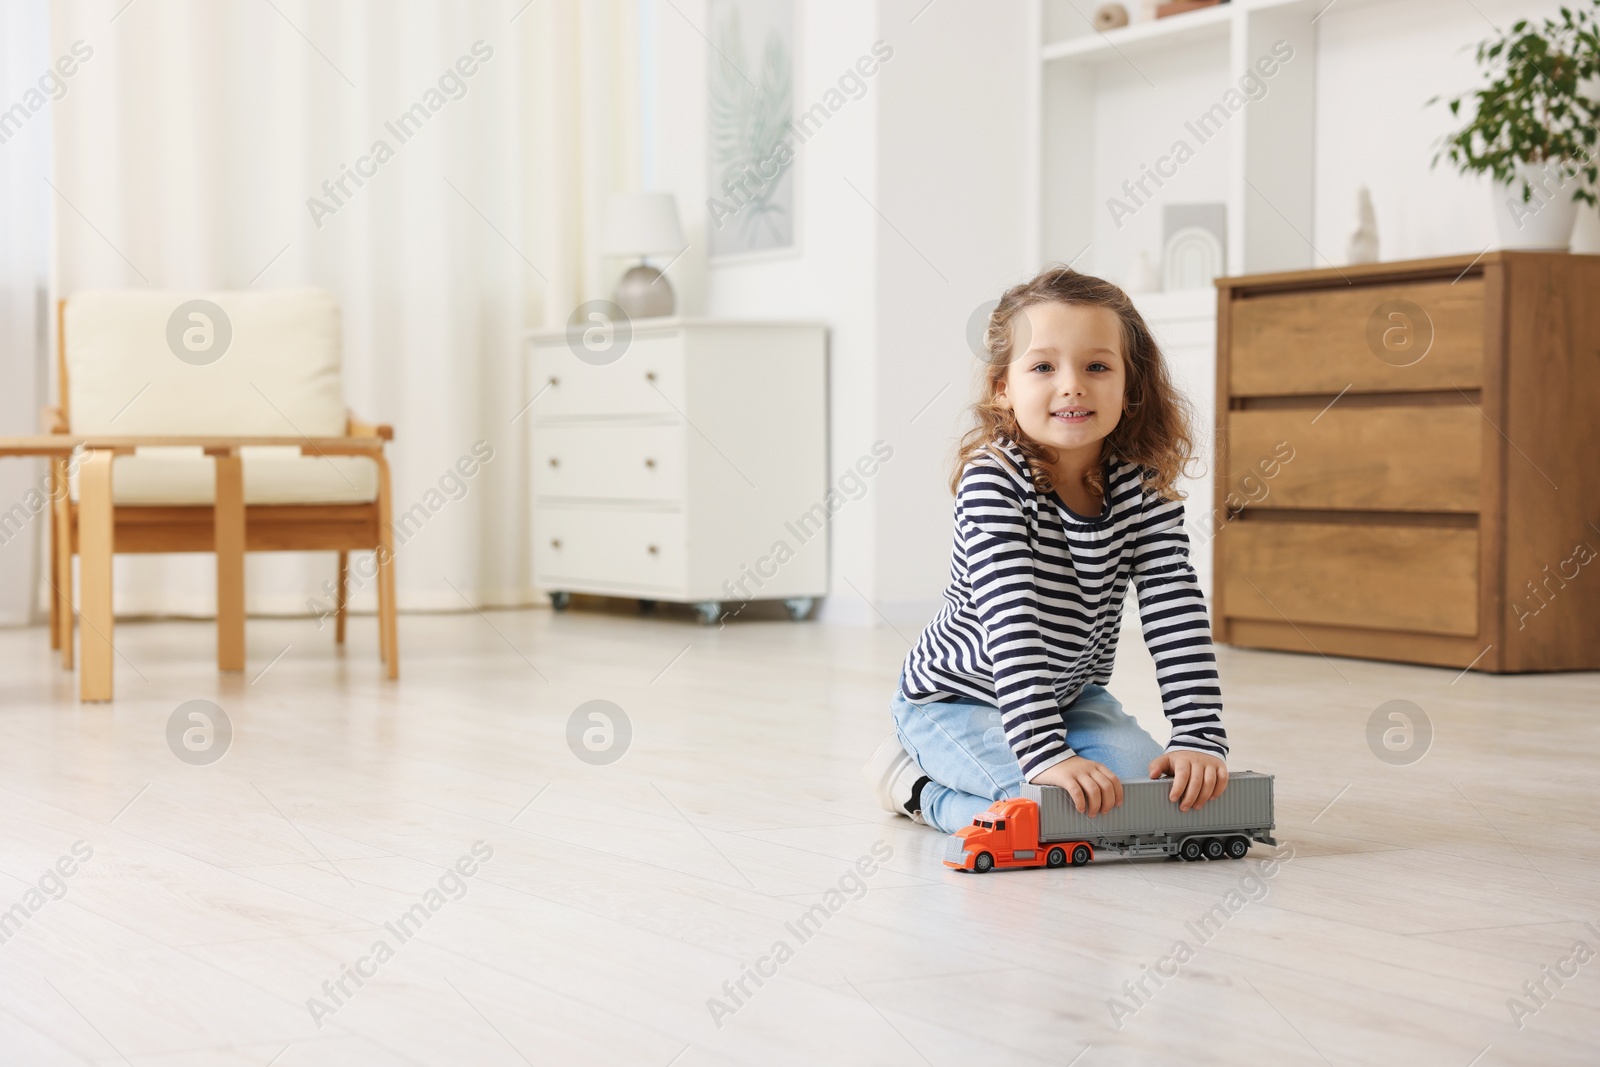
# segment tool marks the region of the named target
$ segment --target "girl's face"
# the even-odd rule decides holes
[[[1034,441],[1061,451],[1061,462],[1081,467],[1099,460],[1101,442],[1119,424],[1125,396],[1126,368],[1122,348],[1123,335],[1119,316],[1105,307],[1051,302],[1026,306],[1013,320],[1014,346],[1006,377],[997,384],[997,401],[1013,411],[1021,431]]]

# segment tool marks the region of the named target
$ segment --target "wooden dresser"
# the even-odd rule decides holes
[[[1219,279],[1214,629],[1217,641],[1240,646],[1403,661],[1497,672],[1600,669],[1600,256],[1490,251],[1486,254]]]

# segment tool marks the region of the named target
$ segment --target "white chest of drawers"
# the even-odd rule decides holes
[[[693,603],[708,623],[752,600],[784,600],[798,619],[827,588],[828,563],[826,333],[822,325],[667,318],[635,321],[624,344],[621,332],[587,335],[561,330],[533,330],[526,335],[530,404],[526,410],[531,466],[531,521],[534,582],[560,610],[572,592]]]

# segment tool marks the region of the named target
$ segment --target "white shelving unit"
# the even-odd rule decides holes
[[[1221,201],[1227,206],[1226,270],[1230,274],[1311,267],[1315,257],[1311,244],[1316,21],[1329,0],[1244,0],[1102,33],[1093,30],[1080,8],[1068,0],[1048,0],[1041,6],[1039,204],[1041,258],[1078,262],[1079,267],[1121,281],[1140,250],[1159,257],[1162,204]],[[1108,203],[1116,197],[1133,212],[1116,219]],[[1242,86],[1253,75],[1264,88],[1253,98]],[[1179,162],[1174,150],[1181,141],[1191,152]],[[1150,177],[1165,156],[1167,176]],[[1339,0],[1353,7],[1373,0]]]
[[[1093,0],[1040,0],[1037,193],[1037,261],[1062,261],[1125,285],[1138,253],[1162,260],[1162,205],[1216,202],[1226,204],[1227,226],[1224,272],[1234,274],[1309,268],[1323,262],[1312,246],[1316,22],[1330,0],[1244,0],[1104,32],[1092,28]],[[1209,289],[1135,294],[1135,300],[1166,352],[1175,374],[1194,406],[1200,455],[1210,456],[1215,415],[1215,293]],[[1202,477],[1186,480],[1194,564],[1209,595],[1212,480],[1209,461]],[[1344,9],[1380,0],[1337,0]],[[1131,212],[1113,212],[1113,197]],[[1263,88],[1247,86],[1252,74]]]

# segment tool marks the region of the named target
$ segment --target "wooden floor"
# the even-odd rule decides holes
[[[44,629],[0,631],[0,1064],[197,1067],[341,1065],[694,1064],[1339,1064],[1468,1067],[1597,1063],[1600,1029],[1599,676],[1500,677],[1305,656],[1221,650],[1233,768],[1275,773],[1280,847],[1217,863],[1104,860],[1079,869],[963,875],[942,868],[943,835],[878,811],[858,778],[858,765],[888,730],[887,704],[906,646],[899,632],[771,621],[705,629],[666,607],[654,616],[576,608],[559,616],[546,611],[402,617],[403,680],[380,682],[372,619],[354,619],[345,656],[308,620],[251,620],[246,674],[219,677],[208,623],[120,624],[115,704],[80,706],[72,679],[51,664]],[[1433,723],[1432,749],[1408,767],[1383,763],[1366,740],[1371,712],[1390,699],[1415,702]],[[210,766],[180,761],[166,739],[171,713],[192,698],[215,701],[233,724],[231,748]],[[570,713],[589,700],[613,701],[631,720],[631,746],[610,766],[581,761],[566,740]],[[1113,690],[1165,742],[1150,664],[1130,626]]]

